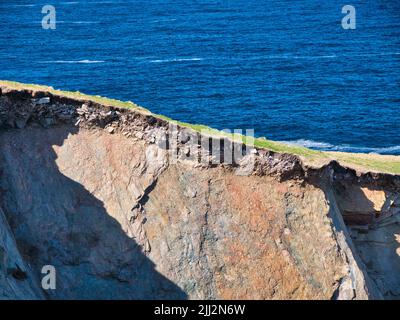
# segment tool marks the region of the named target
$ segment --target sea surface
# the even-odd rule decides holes
[[[51,85],[58,89],[73,90],[133,101],[153,111],[181,121],[204,124],[220,129],[254,129],[256,135],[279,141],[289,141],[316,149],[400,154],[400,1],[394,0],[335,1],[307,0],[301,1],[223,0],[187,1],[151,0],[142,1],[102,0],[78,1],[35,0],[14,1],[0,0],[0,79]],[[356,30],[344,30],[341,25],[342,5],[351,4],[357,9]],[[56,7],[56,30],[42,30],[42,7],[49,4]]]

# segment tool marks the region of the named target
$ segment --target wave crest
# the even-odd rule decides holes
[[[106,61],[100,60],[88,60],[84,59],[86,60],[63,60],[45,61],[41,62],[44,63],[48,63],[71,64],[92,64],[99,63],[103,63]]]
[[[310,140],[304,139],[299,139],[292,141],[281,141],[282,143],[299,146],[322,151],[336,151],[343,152],[366,153],[372,153],[388,155],[400,155],[400,145],[394,146],[377,148],[371,147],[366,147],[354,146],[346,144],[340,145],[333,145],[329,143]]]

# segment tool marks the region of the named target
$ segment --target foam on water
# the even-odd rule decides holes
[[[198,61],[202,61],[205,59],[201,58],[175,58],[171,59],[160,59],[148,61],[151,63],[160,63],[177,62],[183,62]]]
[[[106,61],[100,60],[56,60],[54,61],[43,61],[40,63],[47,63],[64,64],[92,64],[103,63]]]
[[[299,139],[300,140],[288,141],[279,141],[286,144],[293,145],[301,146],[312,149],[323,151],[330,151],[347,152],[362,153],[366,153],[387,154],[400,155],[400,145],[396,146],[376,148],[368,147],[363,147],[348,145],[333,145],[329,143],[324,142],[320,142],[311,140]]]

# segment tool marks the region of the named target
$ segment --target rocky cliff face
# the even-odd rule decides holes
[[[248,148],[238,162],[230,163],[212,161],[219,154],[203,147],[217,140],[226,146],[228,139],[205,136],[178,126],[174,135],[168,122],[139,111],[120,109],[29,90],[18,91],[2,86],[0,103],[0,298],[11,299],[258,299],[395,299],[400,297],[400,177],[383,174],[358,173],[333,162],[321,168],[308,168],[295,156]],[[41,286],[43,265],[52,265],[57,269],[56,290],[44,290]],[[232,150],[244,149],[242,145],[233,143]]]

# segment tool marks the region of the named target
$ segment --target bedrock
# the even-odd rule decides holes
[[[184,156],[202,148],[190,138],[198,134],[184,128],[179,128],[178,157],[172,161],[164,140],[169,127],[167,122],[139,112],[100,106],[90,102],[75,101],[49,95],[50,99],[40,100],[46,93],[8,91],[3,88],[0,106],[0,298],[9,299],[380,299],[400,298],[399,227],[399,177],[379,174],[362,174],[334,163],[318,169],[304,167],[298,157],[261,150],[252,152],[254,168],[244,176],[242,168],[247,166],[246,161],[233,165],[199,163],[196,159]],[[42,290],[41,285],[43,265],[53,265],[57,271],[57,285],[55,290]]]

